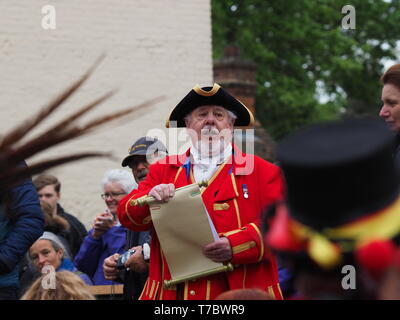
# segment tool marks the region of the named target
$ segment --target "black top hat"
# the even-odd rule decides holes
[[[171,113],[166,122],[166,127],[170,128],[170,121],[177,121],[177,127],[185,127],[184,117],[199,106],[208,105],[216,105],[221,106],[234,113],[237,117],[234,126],[241,126],[245,127],[254,125],[254,117],[250,110],[243,104],[216,83],[211,87],[201,87],[197,85],[181,100]]]
[[[291,215],[295,220],[316,230],[342,225],[387,206],[393,202],[399,195],[399,181],[392,156],[393,140],[393,135],[382,122],[370,119],[353,119],[343,121],[314,126],[299,132],[285,139],[278,148],[278,156],[287,184],[287,204]]]
[[[287,188],[286,203],[278,203],[270,211],[274,216],[263,221],[266,230],[265,240],[271,249],[279,252],[283,261],[290,261],[291,268],[310,273],[330,272],[331,275],[337,275],[341,266],[348,264],[360,266],[374,277],[380,277],[392,263],[397,251],[396,244],[400,243],[400,210],[399,181],[392,155],[394,136],[381,121],[368,119],[355,119],[314,126],[299,132],[285,139],[278,148],[278,156],[286,181]]]
[[[135,156],[152,154],[156,152],[163,152],[168,153],[166,148],[163,143],[155,138],[145,136],[138,139],[132,146],[128,151],[130,153],[123,160],[121,164],[124,168],[125,167],[127,166],[130,159]]]

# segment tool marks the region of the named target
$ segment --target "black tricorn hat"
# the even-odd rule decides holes
[[[388,206],[399,196],[399,179],[397,175],[392,155],[394,136],[381,121],[370,119],[349,119],[344,121],[333,122],[310,127],[295,134],[282,141],[278,149],[278,157],[287,185],[287,203],[292,217],[301,223],[317,230],[341,225]]]
[[[212,87],[201,87],[197,85],[178,103],[171,113],[166,122],[166,127],[169,128],[171,121],[177,121],[177,127],[185,127],[184,117],[198,107],[205,105],[216,105],[221,106],[234,113],[237,117],[234,124],[235,127],[249,127],[254,125],[254,117],[250,110],[242,103],[234,97],[219,85],[215,83]]]

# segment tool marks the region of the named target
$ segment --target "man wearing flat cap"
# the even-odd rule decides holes
[[[278,278],[277,264],[269,249],[265,247],[260,229],[260,215],[262,210],[271,203],[282,198],[283,182],[280,169],[274,165],[258,157],[242,153],[236,146],[232,145],[233,127],[252,127],[254,120],[253,115],[245,106],[217,84],[212,87],[194,87],[172,111],[166,123],[167,128],[172,126],[185,127],[192,141],[192,147],[180,156],[169,156],[151,166],[146,180],[140,183],[139,188],[122,199],[118,208],[118,215],[122,224],[128,228],[139,231],[153,228],[148,205],[140,207],[135,199],[149,195],[164,203],[173,197],[176,189],[190,184],[208,181],[207,187],[202,188],[202,198],[206,208],[220,238],[216,241],[205,246],[202,253],[216,263],[231,263],[234,267],[233,271],[206,276],[185,282],[168,289],[163,287],[164,280],[172,279],[167,262],[162,252],[156,232],[152,235],[149,276],[140,299],[162,299],[171,300],[178,299],[193,300],[214,299],[220,294],[231,289],[246,288],[257,288],[266,291],[275,299],[282,299]]]
[[[126,269],[121,272],[117,267],[117,262],[120,255],[116,253],[104,260],[103,269],[104,275],[107,280],[120,281],[124,282],[123,293],[123,298],[127,300],[137,300],[139,297],[147,278],[147,263],[150,256],[150,249],[148,244],[151,238],[149,231],[136,232],[132,230],[128,230],[126,234],[126,241],[124,250],[134,249],[136,251],[133,255],[129,257],[125,263]],[[129,167],[137,183],[139,183],[146,178],[150,164],[164,157],[168,153],[166,148],[162,142],[152,137],[144,136],[135,141],[133,145],[128,149],[128,154],[121,163],[122,167]]]
[[[158,159],[162,158],[168,153],[166,148],[162,142],[155,138],[145,136],[138,139],[132,146],[129,150],[129,154],[124,158],[121,164],[123,168],[127,166],[132,170],[132,173],[137,183],[139,183],[146,178],[150,164],[154,162]]]

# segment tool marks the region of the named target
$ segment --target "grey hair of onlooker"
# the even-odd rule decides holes
[[[135,180],[132,175],[132,173],[122,169],[113,169],[106,172],[102,180],[102,188],[104,189],[105,185],[109,183],[117,183],[127,194],[131,192],[132,190],[137,188],[137,184]]]

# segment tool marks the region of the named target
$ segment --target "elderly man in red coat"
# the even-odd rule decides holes
[[[178,127],[186,127],[192,140],[192,147],[184,154],[177,156],[169,156],[152,165],[146,180],[140,183],[139,188],[128,195],[120,201],[117,214],[122,225],[133,230],[140,231],[153,228],[149,207],[137,205],[136,199],[149,195],[165,203],[173,197],[176,188],[202,181],[207,181],[208,185],[202,192],[202,199],[220,238],[216,241],[205,246],[202,253],[214,262],[231,263],[234,267],[233,271],[206,276],[175,285],[171,288],[164,288],[163,282],[172,278],[155,229],[152,235],[149,275],[140,299],[193,300],[214,299],[220,294],[231,289],[250,288],[262,289],[276,299],[282,299],[276,261],[269,248],[265,247],[260,228],[262,209],[283,197],[283,181],[280,168],[256,156],[242,153],[232,142],[233,126],[244,127],[252,126],[254,121],[253,115],[245,106],[217,84],[212,87],[194,87],[174,109],[167,120],[168,128],[173,120]]]

